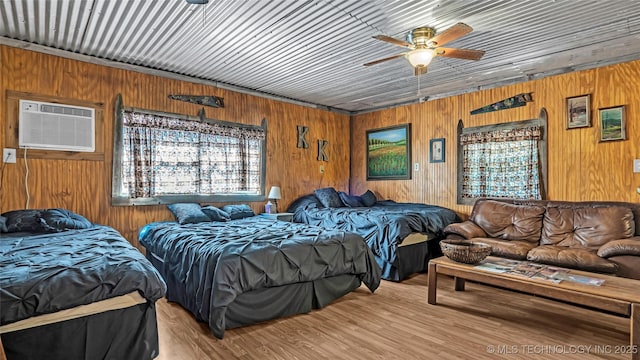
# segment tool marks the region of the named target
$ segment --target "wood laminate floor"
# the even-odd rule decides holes
[[[160,343],[160,360],[255,359],[507,359],[629,359],[629,320],[624,318],[533,296],[469,282],[464,292],[453,292],[453,279],[440,276],[438,286],[438,305],[427,305],[427,274],[419,274],[400,283],[383,281],[376,293],[372,295],[364,286],[323,308],[309,313],[226,331],[224,339],[220,341],[211,335],[206,324],[197,322],[191,314],[180,306],[162,299],[157,306]]]

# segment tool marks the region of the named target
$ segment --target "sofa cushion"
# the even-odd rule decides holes
[[[635,234],[635,224],[632,211],[628,208],[619,206],[608,206],[604,207],[586,207],[570,208],[548,207],[544,217],[541,241],[541,245],[555,245],[569,247],[585,247],[596,249],[609,241],[630,238]]]
[[[473,210],[471,220],[481,227],[485,231],[489,237],[507,240],[521,240],[537,244],[540,239],[543,215],[545,211],[544,207],[532,205],[515,205],[492,200],[483,200],[476,203]]]
[[[606,273],[615,273],[617,270],[617,264],[613,262],[598,256],[595,250],[584,248],[570,248],[565,246],[546,245],[533,248],[527,255],[527,260],[546,264],[576,269],[586,271]]]
[[[492,238],[473,238],[473,242],[484,243],[491,246],[491,255],[496,256],[518,260],[525,260],[529,251],[537,246],[537,244],[526,241],[510,240],[503,240]]]

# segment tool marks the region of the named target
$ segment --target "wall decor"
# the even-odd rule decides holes
[[[370,130],[366,131],[367,150],[366,155],[366,162],[367,180],[411,179],[411,169],[410,165],[411,159],[411,128],[409,123],[404,125]]]
[[[469,113],[472,115],[491,112],[501,110],[524,106],[525,106],[527,102],[533,102],[532,93],[522,93],[486,106],[473,110]]]
[[[298,125],[297,128],[297,132],[298,136],[297,141],[297,148],[308,148],[309,146],[305,138],[309,130],[309,128],[305,126],[302,126]]]
[[[320,161],[328,161],[328,157],[325,151],[327,146],[329,142],[326,140],[318,140],[318,155],[317,160]]]
[[[585,94],[587,95],[583,95],[572,97],[566,98],[567,118],[567,129],[587,127],[591,127],[590,104],[590,94]]]
[[[600,141],[626,140],[625,108],[625,105],[599,109],[600,137]]]
[[[215,96],[209,96],[187,95],[168,95],[168,98],[174,100],[178,100],[192,103],[196,104],[209,106],[219,108],[224,108],[224,102],[223,98]]]
[[[430,155],[429,157],[430,163],[434,163],[445,162],[445,139],[443,138],[430,139]]]

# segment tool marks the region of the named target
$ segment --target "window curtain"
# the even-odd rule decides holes
[[[260,129],[237,127],[179,119],[129,111],[124,111],[123,116],[123,188],[130,198],[149,198],[160,195],[181,194],[204,194],[244,192],[258,194],[260,190],[260,161],[261,144],[265,136],[264,131]]]
[[[528,127],[505,130],[498,130],[461,134],[460,141],[462,146],[463,158],[462,197],[467,198],[489,197],[525,199],[541,199],[538,146],[541,136],[541,130],[539,126]]]

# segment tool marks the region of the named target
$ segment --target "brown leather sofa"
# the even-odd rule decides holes
[[[640,279],[640,204],[617,202],[580,202],[533,200],[494,199],[477,199],[468,221],[449,225],[444,230],[446,238],[465,239],[486,243],[492,246],[492,255],[519,260],[525,260],[586,271],[602,273],[636,279]]]

